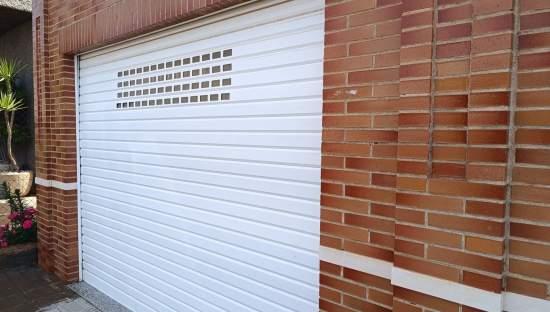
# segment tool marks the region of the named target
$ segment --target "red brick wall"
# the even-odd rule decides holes
[[[507,282],[507,290],[541,298],[548,298],[550,281],[550,153],[549,147],[550,141],[550,1],[521,0],[520,5],[520,21],[517,81],[518,90],[514,123],[515,129],[515,146],[513,150],[515,161],[513,172],[510,214],[511,218],[509,249],[509,272]]]
[[[397,267],[498,293],[505,290],[547,300],[550,283],[550,160],[550,61],[550,3],[545,0],[326,0],[326,16],[321,217],[321,246],[389,262]],[[69,184],[76,182],[74,54],[241,3],[247,0],[216,0],[144,1],[130,0],[76,1],[45,0],[34,1],[35,101],[37,177]],[[320,309],[327,311],[476,311],[471,308],[404,288],[392,286],[390,280],[338,265],[321,261]],[[76,212],[76,191],[40,185],[37,189],[39,209],[40,264],[69,282],[78,279]]]
[[[549,296],[550,262],[550,187],[548,153],[550,117],[547,111],[550,83],[550,2],[533,0],[427,0],[415,1],[381,0],[372,1],[326,0],[325,84],[323,149],[321,245],[391,262],[397,267],[498,293],[505,290],[545,299]],[[432,303],[437,299],[402,288],[394,287],[394,310],[415,311],[421,308],[443,311],[458,311],[460,305],[453,303]],[[322,277],[322,306],[328,311],[346,311],[352,307],[342,299],[348,294],[370,302],[367,294],[351,294],[346,287],[336,296],[326,277]],[[355,280],[354,286],[362,285],[368,290],[371,284]],[[419,308],[405,307],[406,302]]]

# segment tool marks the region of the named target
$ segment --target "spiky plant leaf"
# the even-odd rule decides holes
[[[22,65],[19,61],[0,57],[0,82],[13,83],[17,74],[26,66]]]
[[[15,97],[13,93],[6,93],[0,92],[0,111],[6,111],[11,112],[25,108],[22,100]]]

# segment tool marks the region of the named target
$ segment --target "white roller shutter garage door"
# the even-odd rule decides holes
[[[77,70],[80,233],[82,279],[134,311],[318,311],[320,160],[322,95],[324,17],[322,0],[296,0],[292,1],[261,1],[79,56]]]

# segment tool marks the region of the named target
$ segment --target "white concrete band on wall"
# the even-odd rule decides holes
[[[38,185],[47,187],[51,187],[63,190],[76,190],[77,188],[77,183],[67,183],[54,180],[49,180],[38,177],[35,177],[35,183]]]
[[[509,292],[496,293],[441,279],[427,275],[407,270],[393,266],[393,263],[369,257],[359,255],[336,249],[321,246],[319,251],[321,260],[391,280],[391,284],[457,303],[465,305],[486,311],[497,312],[503,311],[514,312],[543,312],[550,311],[550,301],[545,300]]]

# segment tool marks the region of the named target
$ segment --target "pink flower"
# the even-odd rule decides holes
[[[8,217],[9,220],[13,220],[19,217],[19,213],[18,212],[15,212],[11,213]]]
[[[24,209],[24,214],[27,215],[34,215],[37,211],[37,210],[31,207],[28,207]]]
[[[22,225],[23,229],[26,230],[30,229],[33,225],[33,224],[32,220],[25,220]]]

